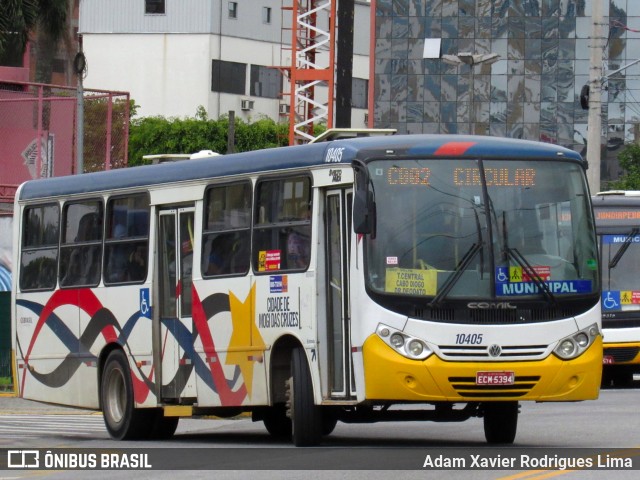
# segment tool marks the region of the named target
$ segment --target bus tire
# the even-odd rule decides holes
[[[486,441],[491,444],[512,444],[515,440],[519,410],[519,406],[518,402],[487,402],[483,404],[484,414],[484,429]]]
[[[286,407],[284,404],[277,404],[267,409],[264,413],[262,420],[266,429],[272,437],[285,440],[290,440],[292,436],[292,426],[291,419],[287,416]]]
[[[130,370],[126,356],[122,350],[118,349],[113,351],[108,355],[102,375],[100,394],[101,404],[106,428],[112,438],[120,440],[133,439],[143,439],[150,433],[148,420],[152,417],[154,411],[146,409],[135,409],[134,403],[133,389]]]
[[[322,435],[327,436],[331,434],[334,430],[337,424],[338,420],[336,416],[332,415],[325,415],[326,412],[323,412],[322,425]]]
[[[288,384],[289,415],[292,423],[292,438],[295,446],[313,446],[320,443],[322,436],[322,409],[314,403],[313,386],[305,352],[302,348],[296,348],[292,350],[291,375]]]
[[[149,439],[154,440],[166,440],[171,438],[174,434],[177,428],[179,421],[179,417],[168,417],[164,416],[164,412],[161,408],[155,410],[151,428],[149,435]]]

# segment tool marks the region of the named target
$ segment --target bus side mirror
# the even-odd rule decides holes
[[[356,190],[354,198],[353,213],[353,223],[355,233],[362,234],[370,234],[374,239],[375,231],[376,209],[373,193],[368,190]]]

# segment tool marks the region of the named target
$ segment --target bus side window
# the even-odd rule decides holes
[[[59,251],[58,249],[60,220],[59,215],[59,208],[57,204],[50,204],[26,208],[24,212],[22,232],[22,246],[19,282],[21,291],[54,289],[56,285],[56,275]]]
[[[142,282],[146,279],[147,271],[149,225],[149,199],[147,195],[141,194],[110,199],[107,208],[107,218],[108,232],[105,242],[104,269],[104,281],[108,284]]]
[[[64,211],[64,223],[65,229],[61,249],[60,286],[94,286],[99,284],[102,242],[102,204],[98,202],[67,204]]]
[[[254,269],[259,272],[268,272],[288,270],[302,270],[308,267],[310,258],[311,242],[311,223],[310,219],[312,187],[310,178],[306,176],[298,176],[286,178],[262,180],[258,182],[256,188],[256,210],[258,214],[255,219],[252,254]]]
[[[243,275],[248,272],[250,264],[251,204],[252,187],[249,182],[210,186],[205,193],[205,207],[203,228],[201,270],[203,278],[228,275]],[[261,218],[265,218],[265,210],[261,209],[260,214]]]

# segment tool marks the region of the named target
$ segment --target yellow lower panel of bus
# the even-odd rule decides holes
[[[420,361],[408,359],[396,353],[376,335],[372,335],[363,344],[363,356],[365,376],[365,395],[367,400],[446,401],[517,400],[552,401],[570,401],[594,399],[598,397],[602,371],[602,341],[600,337],[582,356],[570,361],[563,361],[552,355],[543,360],[523,362],[446,362],[434,355]],[[477,372],[515,372],[515,385],[476,385]]]
[[[611,364],[612,365],[625,365],[640,364],[640,342],[609,343],[605,341],[604,346],[604,351],[605,365]]]

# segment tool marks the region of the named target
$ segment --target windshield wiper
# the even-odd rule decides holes
[[[465,254],[452,273],[447,279],[437,294],[428,305],[431,308],[439,306],[439,305],[462,275],[464,271],[482,248],[482,244],[474,243]]]
[[[625,239],[623,245],[619,249],[615,256],[611,260],[608,267],[610,270],[616,267],[622,257],[628,249],[631,243],[631,239],[635,236],[640,232],[640,228],[634,227]]]
[[[511,258],[518,264],[534,283],[541,292],[554,307],[557,303],[556,299],[546,283],[541,279],[523,255],[515,248],[510,248],[508,242],[508,234],[506,216],[506,212],[503,212],[502,218],[503,236],[503,255],[507,261]]]
[[[477,232],[477,245],[483,245],[484,243],[482,235],[482,230],[479,217],[474,204],[473,209]],[[484,253],[481,249],[480,254],[480,279],[482,279],[484,275]]]
[[[513,259],[523,270],[535,284],[542,293],[554,307],[557,303],[556,298],[547,285],[538,275],[526,259],[517,249],[508,247],[505,243],[505,250],[507,257]]]

